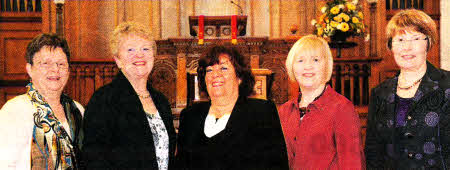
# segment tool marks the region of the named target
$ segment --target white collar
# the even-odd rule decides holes
[[[205,120],[204,132],[206,136],[210,138],[211,137],[215,135],[224,130],[226,126],[230,116],[230,114],[225,114],[220,118],[216,121],[216,117],[211,114],[208,114]]]

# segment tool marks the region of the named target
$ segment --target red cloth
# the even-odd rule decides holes
[[[232,44],[237,44],[237,15],[232,15],[231,18],[231,31],[232,35],[231,36],[232,40]]]
[[[204,45],[204,15],[200,15],[198,18],[198,37],[199,39],[198,44],[202,45],[203,43]]]
[[[360,121],[353,105],[348,99],[334,91],[329,85],[320,98],[308,105],[305,115],[301,121],[299,107],[297,98],[291,100],[282,105],[279,109],[279,113],[287,147],[290,169],[349,169],[354,170],[361,169],[365,169],[364,157],[361,146],[360,127]]]

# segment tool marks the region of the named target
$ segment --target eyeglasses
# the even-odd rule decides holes
[[[40,68],[49,69],[53,66],[55,65],[58,67],[56,68],[63,69],[67,69],[69,67],[68,63],[51,62],[39,62],[36,64],[38,64]]]
[[[410,43],[410,42],[413,43],[417,43],[421,41],[428,40],[428,37],[423,38],[419,37],[411,39],[407,40],[409,39],[401,39],[393,40],[392,43],[394,46],[404,46]]]

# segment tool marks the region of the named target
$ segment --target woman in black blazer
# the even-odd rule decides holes
[[[179,169],[288,169],[288,161],[285,143],[276,107],[273,102],[259,99],[249,99],[248,97],[253,91],[255,81],[250,69],[243,61],[243,57],[237,51],[218,46],[211,49],[207,55],[199,60],[198,73],[201,89],[206,92],[210,98],[210,102],[197,103],[185,109],[181,112],[178,144],[177,165]]]
[[[153,169],[168,170],[172,165],[175,150],[176,136],[169,102],[164,95],[152,88],[147,81],[154,62],[155,43],[151,38],[151,34],[147,33],[145,28],[134,23],[123,23],[116,28],[112,35],[111,47],[116,63],[121,70],[110,84],[103,86],[94,93],[86,109],[83,128],[84,136],[82,151],[83,155],[83,162],[87,169]]]

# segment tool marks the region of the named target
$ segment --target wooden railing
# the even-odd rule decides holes
[[[440,4],[439,0],[386,0],[385,3],[386,15],[386,19],[388,20],[400,10],[409,9],[414,9],[421,10],[423,11],[429,15],[435,20],[440,20]]]
[[[112,81],[113,78],[118,71],[116,64],[112,62],[72,62],[70,70],[70,78],[66,86],[65,92],[74,99],[80,102],[81,104],[86,105],[95,90]]]
[[[3,12],[40,12],[42,11],[41,0],[0,0],[0,11]]]
[[[407,9],[411,8],[423,10],[424,8],[424,1],[426,0],[386,0],[386,10],[389,10],[394,9],[392,10],[399,9]]]
[[[369,95],[369,79],[371,71],[370,62],[379,60],[375,58],[369,58],[363,59],[364,58],[355,60],[349,59],[335,59],[333,73],[332,78],[330,83],[333,88],[339,93],[345,96],[357,106],[361,106],[368,105]]]
[[[371,66],[370,67],[371,62],[380,60],[376,58],[345,59],[335,59],[334,64],[334,68],[332,78],[329,83],[337,92],[347,97],[356,106],[367,106],[369,101],[369,81]],[[113,61],[106,61],[102,62],[94,61],[82,61],[84,62],[76,61],[71,63],[71,75],[65,92],[84,105],[86,105],[94,91],[100,87],[110,82],[118,71],[117,67]],[[160,82],[151,79],[159,78],[156,76],[149,80],[160,84],[155,84],[159,89],[159,90],[164,92],[171,91],[176,91],[173,88],[176,81],[168,82]],[[285,72],[277,72],[277,70],[273,70],[276,76],[280,77],[287,76]],[[290,83],[286,81],[280,82],[281,79],[277,79],[275,76],[275,83],[286,84]],[[168,96],[170,101],[176,101],[176,93],[175,96],[171,95]],[[156,61],[155,67],[158,68],[158,63],[163,63],[160,61]],[[277,96],[273,90],[271,96]],[[279,101],[279,104],[286,102],[288,99],[285,101]],[[175,107],[175,103],[171,102],[173,106],[171,107]],[[287,91],[287,88],[282,90]]]

